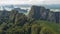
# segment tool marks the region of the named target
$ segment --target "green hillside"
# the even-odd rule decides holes
[[[42,26],[48,29],[56,34],[60,34],[60,24],[52,23],[53,22],[43,21],[42,20],[40,21],[40,20],[36,22],[38,23]]]
[[[31,23],[27,23],[22,26],[20,26],[16,25],[15,27],[11,27],[8,29],[7,30],[6,34],[60,34],[60,24],[57,24],[46,21],[38,20],[34,21],[34,22],[30,24]]]

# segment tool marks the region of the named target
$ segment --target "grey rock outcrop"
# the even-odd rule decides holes
[[[49,9],[44,8],[46,7],[38,6],[32,6],[30,12],[28,16],[31,18],[37,19],[50,21],[50,22],[59,23],[60,21],[60,12],[49,11],[51,10]]]
[[[1,25],[3,23],[10,23],[17,24],[15,23],[22,25],[25,23],[26,23],[27,19],[27,18],[23,13],[19,13],[19,12],[15,10],[9,11],[7,11],[3,10],[5,11],[0,11],[0,21]]]
[[[32,6],[31,11],[30,9],[29,17],[36,19],[46,20],[48,16],[48,14],[50,10],[49,9],[45,9],[45,7],[39,6]]]
[[[48,21],[56,23],[59,23],[60,21],[60,12],[55,12],[51,11],[50,13],[49,11]]]

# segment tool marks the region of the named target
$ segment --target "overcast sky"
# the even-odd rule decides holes
[[[0,5],[7,4],[5,5],[16,4],[39,4],[37,5],[42,4],[60,4],[60,0],[0,0]]]

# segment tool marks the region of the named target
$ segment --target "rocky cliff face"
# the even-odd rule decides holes
[[[10,16],[9,11],[3,10],[4,11],[0,11],[0,23],[7,22],[9,19],[9,14]]]
[[[49,9],[44,8],[46,7],[38,6],[32,6],[32,7],[28,16],[31,18],[43,20],[46,20],[52,22],[59,23],[60,22],[60,18],[58,17],[60,17],[59,13],[60,15],[60,12],[49,11],[51,10]]]
[[[29,17],[36,19],[41,19],[46,20],[48,16],[49,11],[51,11],[49,9],[45,9],[45,7],[39,6],[32,6],[31,11],[30,9]]]
[[[0,23],[11,23],[15,24],[18,23],[19,25],[19,22],[22,26],[26,21],[27,19],[25,18],[27,18],[24,14],[20,13],[17,13],[19,12],[15,10],[9,11],[7,11],[3,10],[5,11],[0,11]]]
[[[59,19],[60,21],[60,14],[59,16],[60,12],[55,12],[51,11],[53,12],[49,12],[48,21],[58,23],[60,22]]]
[[[49,10],[51,9],[46,9],[45,7],[39,6],[32,6],[30,11],[28,17],[34,19],[47,20],[47,21],[59,23],[60,21],[60,14],[59,16],[60,12],[54,12]],[[19,12],[15,10],[10,11],[2,10],[4,11],[0,11],[0,23],[9,23],[7,22],[11,23],[9,22],[13,23],[17,24],[15,23],[20,23],[21,25],[25,23],[26,23],[27,19],[27,16],[23,15],[25,14],[19,13]]]

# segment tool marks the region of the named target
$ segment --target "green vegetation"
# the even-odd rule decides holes
[[[46,21],[41,20],[37,20],[31,23],[29,23],[29,22],[24,24],[23,26],[17,25],[17,23],[12,25],[12,26],[8,28],[9,29],[2,31],[4,30],[0,30],[0,33],[4,33],[4,32],[5,31],[7,31],[5,33],[7,34],[60,34],[60,24],[57,24]],[[0,26],[2,26],[1,24]],[[4,25],[3,27],[5,27]],[[13,25],[14,25],[14,26],[13,27]]]

